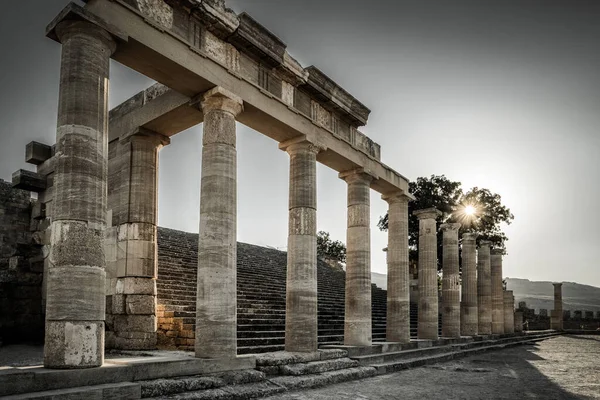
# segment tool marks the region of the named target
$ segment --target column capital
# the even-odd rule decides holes
[[[465,234],[464,232],[462,236],[463,240],[468,240],[468,241],[472,240],[474,241],[477,239],[478,235],[477,233],[470,232],[466,232]]]
[[[311,153],[317,154],[323,151],[327,150],[326,145],[308,140],[304,135],[287,140],[279,144],[279,149],[287,152],[291,155],[303,151],[313,152]]]
[[[440,230],[445,231],[454,231],[458,232],[462,225],[459,223],[445,223],[440,225]]]
[[[77,35],[89,36],[100,41],[106,48],[109,54],[109,56],[113,54],[117,47],[117,44],[113,37],[106,29],[88,21],[74,20],[66,20],[58,23],[55,27],[55,33],[60,43],[64,43],[68,40]]]
[[[503,250],[495,248],[492,248],[490,251],[491,255],[502,256],[503,254]]]
[[[487,240],[484,240],[480,241],[480,248],[483,247],[490,247],[492,243],[491,241]]]
[[[437,217],[442,215],[442,212],[437,209],[433,207],[431,208],[430,208],[418,210],[413,211],[413,215],[415,215],[419,220],[430,219],[436,219]]]
[[[201,110],[206,114],[212,111],[227,111],[235,117],[244,110],[242,98],[219,86],[217,86],[203,94],[201,98]]]
[[[560,283],[551,283],[553,284],[555,288],[561,288],[563,283],[562,282]]]
[[[157,147],[161,148],[165,146],[170,144],[170,138],[168,137],[148,129],[141,127],[139,127],[128,133],[123,135],[119,138],[119,142],[124,143],[135,141],[146,141],[152,143]]]
[[[397,191],[382,195],[381,198],[389,204],[402,203],[407,203],[407,202],[415,199],[415,197],[411,194],[403,190],[399,190]]]
[[[372,173],[373,172],[368,171],[363,168],[356,168],[356,169],[340,172],[338,175],[339,178],[344,180],[349,184],[358,182],[368,184],[379,178]]]

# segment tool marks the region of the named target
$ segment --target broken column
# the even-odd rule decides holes
[[[478,304],[478,335],[488,335],[492,333],[492,303],[490,257],[490,241],[481,241],[479,251],[478,249],[477,270],[477,282]]]
[[[286,314],[285,351],[300,352],[308,352],[317,351],[318,339],[317,306],[317,249],[316,226],[317,221],[316,168],[316,157],[321,148],[303,139],[293,140],[280,144],[280,148],[286,151],[290,157],[289,212],[288,246],[287,257]]]
[[[556,330],[563,330],[563,314],[562,291],[562,283],[553,283],[554,291],[554,308],[551,312],[551,329]]]
[[[443,246],[442,267],[443,271],[442,286],[442,336],[447,337],[460,337],[460,284],[458,232],[461,226],[461,223],[448,223],[440,225],[440,229],[443,233]]]
[[[388,217],[388,237],[387,260],[388,271],[387,278],[387,307],[386,330],[386,341],[391,342],[410,343],[410,306],[408,228],[408,204],[409,198],[403,191],[389,195],[381,196],[389,204]]]
[[[504,291],[503,295],[504,315],[503,313],[504,321],[504,333],[514,333],[514,300],[513,291]]]
[[[438,340],[438,295],[437,272],[437,241],[436,218],[441,215],[440,211],[434,208],[427,208],[429,209],[418,210],[413,213],[419,220],[418,263],[418,278],[419,292],[418,315],[418,339],[423,339]]]
[[[502,251],[497,249],[492,249],[490,258],[491,272],[492,308],[492,334],[504,334],[503,302],[503,289],[504,291],[502,280]]]
[[[348,184],[347,213],[347,243],[345,304],[344,345],[369,346],[372,342],[371,295],[370,244],[370,187],[373,177],[362,169],[358,169],[338,174],[340,178],[345,180]]]
[[[107,207],[107,149],[109,58],[116,48],[116,44],[109,33],[92,23],[81,21],[62,21],[56,27],[55,32],[62,45],[54,185],[55,195],[53,202],[51,252],[48,272],[44,358],[44,366],[50,368],[83,368],[102,366],[104,358],[105,283],[105,258],[103,244]]]
[[[478,334],[478,307],[477,284],[476,238],[476,234],[472,233],[464,233],[462,243],[462,273],[461,308],[461,336],[473,336]]]
[[[112,204],[113,222],[116,227],[116,267],[114,271],[114,292],[111,297],[113,335],[111,344],[114,348],[139,350],[156,348],[157,333],[156,306],[158,190],[158,155],[161,148],[169,143],[169,138],[143,128],[139,128],[119,139],[117,145],[118,158],[110,165],[118,170],[116,187]]]
[[[515,311],[514,314],[514,331],[517,332],[522,332],[523,330],[523,312],[521,311]]]
[[[236,141],[236,117],[243,109],[242,99],[220,87],[215,87],[204,95],[201,105],[204,117],[200,211],[196,321],[195,352],[196,357],[209,358],[235,358],[237,354],[237,320],[236,316],[237,300],[236,288],[237,254],[237,164]]]

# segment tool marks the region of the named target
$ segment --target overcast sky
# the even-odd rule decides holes
[[[354,0],[231,0],[227,3],[238,12],[246,11],[287,43],[289,52],[305,66],[316,65],[372,110],[368,125],[361,130],[382,146],[382,161],[410,179],[439,173],[461,182],[465,190],[477,185],[498,193],[516,217],[514,223],[504,229],[509,238],[503,275],[538,280],[569,281],[600,286],[600,267],[597,250],[600,243],[600,219],[598,205],[600,183],[600,2],[593,0],[469,0],[358,1]],[[3,9],[0,27],[0,53],[2,57],[0,80],[0,177],[9,180],[14,170],[31,167],[23,162],[25,144],[32,140],[54,144],[61,46],[44,37],[45,26],[69,2],[65,0],[21,0]],[[288,155],[277,148],[277,142],[238,124],[238,240],[285,249],[287,238]],[[198,227],[202,126],[197,126],[172,138],[172,144],[160,152],[159,225],[197,233]],[[346,217],[346,185],[333,170],[318,166],[318,230],[330,231],[332,238],[345,241]],[[111,66],[110,102],[113,107],[153,82],[114,62]],[[378,231],[375,224],[387,207],[375,191],[371,196],[372,246],[372,271],[384,273],[387,234]]]

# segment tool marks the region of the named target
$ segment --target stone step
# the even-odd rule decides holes
[[[172,395],[168,397],[169,399],[184,400],[190,399],[201,400],[244,400],[271,396],[285,392],[286,388],[265,380],[264,382],[259,382],[235,385],[224,386],[219,388],[204,390],[181,393]],[[151,399],[163,399],[164,397],[152,397]]]
[[[319,374],[304,375],[296,376],[279,376],[269,379],[269,381],[288,390],[306,389],[319,387],[336,383],[349,381],[352,380],[362,379],[376,375],[376,369],[372,367],[353,367],[355,368],[350,368],[324,372]]]
[[[16,400],[34,399],[39,400],[58,400],[89,399],[99,400],[118,399],[140,399],[140,383],[123,382],[116,383],[60,389],[15,395],[1,398]]]
[[[280,374],[285,375],[297,376],[302,375],[318,374],[330,371],[340,370],[341,369],[354,368],[359,366],[358,362],[349,358],[337,358],[337,359],[318,361],[306,363],[290,364],[281,366],[279,369]]]

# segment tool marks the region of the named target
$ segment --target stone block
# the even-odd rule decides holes
[[[49,320],[101,321],[105,319],[105,273],[103,269],[83,266],[67,266],[63,267],[53,267],[48,270],[46,315]]]
[[[149,333],[156,332],[157,328],[157,321],[155,316],[151,315],[115,315],[114,320],[115,331],[120,332],[145,332]]]
[[[127,314],[134,315],[155,315],[156,311],[156,297],[152,295],[125,295],[125,310]]]
[[[156,280],[151,278],[129,277],[125,277],[117,279],[116,290],[116,294],[139,295],[150,295],[157,296]]]
[[[112,297],[112,314],[118,315],[125,314],[126,314],[126,296],[122,294],[116,294],[112,296],[109,297]]]
[[[103,362],[104,346],[104,335],[105,327],[103,321],[79,321],[75,322],[63,321],[46,321],[46,345],[44,348],[44,365],[50,368],[81,367],[94,367],[101,366]]]
[[[19,189],[35,192],[40,192],[45,190],[47,186],[46,177],[37,173],[25,170],[19,170],[14,172],[12,176],[12,184],[14,188]]]
[[[25,162],[35,165],[40,165],[47,160],[52,157],[52,148],[51,146],[34,141],[32,141],[26,145],[26,151]]]

